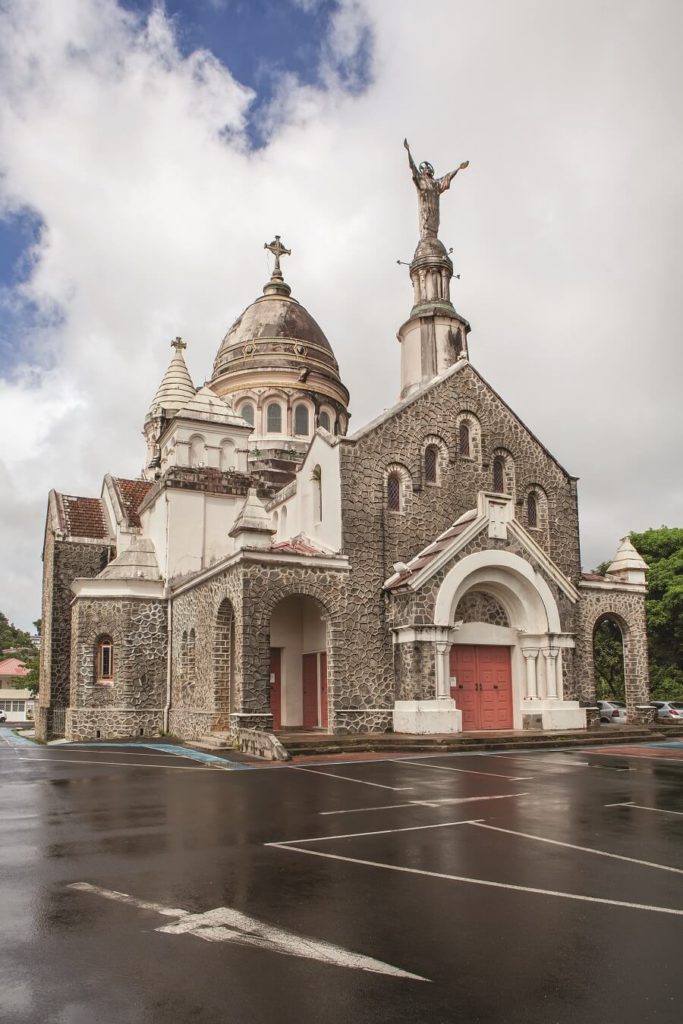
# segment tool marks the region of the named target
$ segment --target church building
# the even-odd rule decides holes
[[[604,577],[581,572],[576,478],[569,473],[479,373],[470,357],[469,323],[451,304],[452,261],[438,236],[440,198],[460,169],[437,179],[429,163],[416,166],[407,150],[420,213],[420,238],[410,268],[414,304],[398,332],[402,386],[396,404],[362,428],[349,432],[349,395],[328,337],[284,281],[280,260],[288,253],[278,236],[266,247],[274,256],[274,272],[261,293],[232,325],[218,347],[209,384],[197,388],[189,374],[180,337],[144,420],[145,462],[139,480],[105,475],[99,497],[49,494],[44,543],[41,675],[35,730],[41,739],[87,740],[172,734],[191,742],[218,735],[232,743],[293,729],[348,734],[391,731],[416,734],[451,734],[463,731],[583,729],[595,694],[592,635],[604,617],[616,620],[623,635],[627,713],[633,722],[649,696],[645,619],[646,565],[626,538]]]

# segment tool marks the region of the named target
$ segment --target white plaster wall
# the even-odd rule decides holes
[[[168,531],[166,491],[162,491],[157,496],[153,504],[149,505],[141,515],[141,523],[143,536],[152,540],[154,544],[157,560],[162,578],[168,579]]]
[[[169,536],[168,559],[168,572],[171,577],[197,571],[203,567],[203,558],[205,535],[204,492],[188,490],[168,490],[168,530]]]
[[[320,542],[322,546],[337,551],[341,550],[341,495],[339,453],[339,445],[331,446],[319,434],[313,440],[305,461],[297,475],[297,492],[287,503],[288,510],[287,536],[303,533],[312,539]],[[316,482],[312,477],[316,466],[320,466],[322,495],[322,519],[318,520],[317,513]]]
[[[405,393],[407,389],[411,391],[416,389],[421,384],[422,376],[421,339],[420,320],[411,322],[398,333],[401,344],[401,395]]]
[[[229,536],[229,532],[233,525],[244,503],[244,496],[205,494],[205,529],[204,562],[207,566],[220,559],[232,553],[236,548],[234,539]]]
[[[302,680],[303,627],[302,602],[297,600],[286,600],[275,608],[271,620],[271,647],[278,647],[282,649],[281,662],[282,726],[301,726],[303,717]]]

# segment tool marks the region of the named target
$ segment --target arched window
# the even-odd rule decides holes
[[[527,497],[527,525],[531,528],[536,528],[538,525],[538,520],[537,501],[535,493],[532,490]]]
[[[202,436],[196,435],[191,438],[190,443],[190,466],[197,467],[204,465],[206,456],[205,449],[205,442]]]
[[[222,442],[220,456],[220,469],[223,471],[227,471],[235,468],[235,451],[233,441],[227,440]]]
[[[505,489],[504,472],[504,460],[502,456],[495,456],[493,463],[493,491],[499,493],[504,493]]]
[[[319,465],[314,468],[312,477],[314,490],[313,508],[314,514],[314,522],[322,522],[322,488],[321,469]]]
[[[319,415],[318,421],[320,426],[329,431],[330,431],[330,419],[329,415],[326,411],[322,411]]]
[[[240,408],[239,413],[246,422],[252,426],[254,426],[255,418],[254,405],[250,402],[245,402]]]
[[[281,534],[284,540],[287,536],[287,519],[288,515],[286,506],[282,506],[280,517],[281,529]]]
[[[180,646],[180,670],[182,675],[186,675],[188,667],[188,634],[186,630],[182,634]]]
[[[113,643],[111,637],[107,636],[102,636],[98,642],[96,648],[95,669],[97,683],[111,683],[113,679]]]
[[[280,404],[273,402],[268,405],[266,414],[267,418],[267,432],[272,433],[282,433],[282,410]]]
[[[387,479],[387,506],[390,511],[400,511],[401,507],[401,482],[397,473],[391,473]]]
[[[300,404],[295,407],[294,426],[294,431],[295,435],[299,435],[308,436],[309,432],[309,411],[307,405]]]
[[[194,681],[195,671],[195,660],[196,638],[196,633],[194,628],[192,628],[189,633],[187,645],[187,676],[190,681]]]
[[[438,457],[438,448],[434,445],[429,445],[425,450],[424,461],[425,483],[437,483]]]
[[[274,528],[277,534],[279,527],[279,514],[276,510],[273,514],[273,518],[272,520],[273,524],[273,528]]]
[[[458,444],[459,448],[459,454],[463,456],[470,457],[471,453],[470,436],[470,427],[467,421],[462,421],[459,426]]]

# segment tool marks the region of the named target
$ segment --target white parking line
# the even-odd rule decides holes
[[[173,770],[196,771],[214,771],[217,769],[200,766],[194,767],[163,764],[156,764],[121,762],[112,762],[96,760],[90,761],[86,761],[81,759],[34,757],[20,755],[19,760],[25,761],[37,764],[48,763],[63,763],[86,764],[100,765],[122,767],[129,767],[137,769],[156,768]]]
[[[678,916],[683,916],[683,910],[679,909],[614,900],[539,888],[455,875],[340,855],[282,843],[272,843],[267,845],[288,851],[365,866],[426,877],[524,893],[561,898],[571,900],[646,911]],[[461,822],[466,825],[473,822]]]
[[[635,858],[593,848],[589,848],[582,846],[548,838],[487,824],[483,822],[473,822],[477,827],[520,837],[540,842],[554,845],[592,854],[610,858],[674,873],[683,874],[683,869]]]
[[[318,775],[373,787],[378,788],[395,791],[406,791],[415,789],[411,786],[405,787],[396,787],[375,783],[322,771],[318,771],[314,769],[301,767],[301,766],[288,765],[289,770],[295,770],[307,772]]]
[[[537,767],[544,765],[554,765],[592,768],[601,770],[624,771],[635,770],[629,767],[620,767],[600,765],[595,765],[590,762],[574,760],[561,761],[556,759],[551,760],[547,758],[529,757],[518,755],[489,755],[493,757],[502,758],[506,760],[513,760],[522,761],[526,763],[535,763]]]
[[[415,761],[405,758],[393,759],[396,764],[406,764],[417,767],[426,768],[430,768],[436,770],[479,775],[505,779],[512,781],[528,781],[532,777],[515,777],[493,773],[442,766],[438,766],[424,763],[421,761]]]
[[[264,844],[265,846],[282,847],[286,847],[293,843],[310,843],[330,841],[338,839],[355,838],[365,836],[371,836],[427,830],[439,828],[444,828],[462,824],[472,824],[476,819],[471,820],[455,821],[442,823],[382,830],[330,836],[309,837],[301,839],[291,840],[284,840]]]
[[[528,795],[527,793],[517,793],[513,794],[478,796],[459,798],[440,798],[432,800],[416,800],[397,804],[318,812],[320,816],[326,816],[374,811],[386,810],[419,806],[433,808],[444,805],[449,805],[480,801],[515,798]]]
[[[655,808],[642,805],[638,805],[633,802],[618,802],[603,805],[606,807],[625,807],[657,813],[669,814],[679,816],[683,816],[683,812],[659,808]]]

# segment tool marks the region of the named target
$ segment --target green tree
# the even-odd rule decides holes
[[[32,651],[33,647],[29,634],[15,626],[9,621],[4,613],[0,612],[0,653],[9,648],[26,648]]]
[[[647,611],[651,690],[652,696],[657,699],[683,699],[683,528],[662,527],[630,535],[631,541],[649,566],[648,581],[649,589],[646,605]]]

